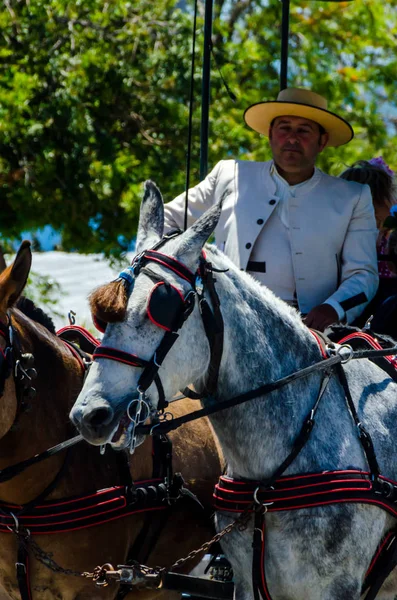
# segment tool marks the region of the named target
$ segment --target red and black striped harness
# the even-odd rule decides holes
[[[370,473],[354,469],[301,474],[271,478],[269,482],[237,480],[222,476],[214,490],[214,506],[218,510],[241,514],[248,512],[254,513],[253,566],[253,583],[255,600],[271,600],[265,572],[266,512],[291,511],[342,503],[358,503],[375,505],[397,518],[397,482],[380,475],[372,445],[365,445],[370,439],[365,436],[362,440],[369,464],[373,467]],[[367,592],[366,600],[374,600],[386,578],[397,564],[397,530],[388,533],[380,545],[367,571],[362,593]],[[339,343],[382,350],[382,345],[366,332],[354,332],[343,338]],[[396,357],[391,355],[375,359],[397,381]],[[322,339],[316,332],[312,332],[320,346],[323,358],[327,358]],[[342,384],[346,392],[345,384],[342,378]]]
[[[120,465],[124,484],[93,491],[89,494],[49,501],[47,497],[54,490],[65,473],[68,463],[68,455],[70,448],[81,440],[81,435],[22,462],[0,470],[0,483],[9,480],[30,466],[66,449],[67,454],[62,467],[53,480],[39,496],[23,506],[0,501],[0,533],[12,533],[18,537],[18,547],[16,567],[16,575],[22,600],[31,600],[32,596],[30,582],[29,549],[31,536],[60,534],[84,529],[136,514],[145,513],[147,517],[137,538],[138,544],[134,543],[129,554],[134,560],[139,556],[143,561],[147,556],[141,557],[142,537],[146,537],[152,523],[151,542],[156,543],[160,525],[150,515],[166,512],[166,516],[161,519],[161,527],[175,501],[180,497],[184,482],[180,474],[174,474],[172,470],[172,448],[170,440],[166,436],[156,435],[153,439],[153,473],[151,479],[132,481],[127,464]],[[93,349],[100,344],[84,327],[68,326],[61,329],[57,334],[78,361],[84,372],[87,368]],[[15,365],[20,355],[15,331],[13,329],[10,313],[8,326],[0,322],[0,335],[6,340],[6,349],[0,352],[0,398],[3,392],[5,380],[13,373],[17,373]],[[145,549],[146,554],[153,550],[153,546]],[[120,589],[120,598],[124,598],[124,592]]]

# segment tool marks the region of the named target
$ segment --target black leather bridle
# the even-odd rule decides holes
[[[182,392],[188,396],[195,399],[210,395],[216,390],[223,347],[223,320],[220,309],[220,302],[215,289],[212,265],[201,255],[198,270],[194,273],[179,261],[157,250],[168,240],[181,232],[177,232],[165,237],[152,249],[144,251],[136,256],[129,267],[120,273],[118,280],[124,280],[130,293],[135,280],[140,273],[144,273],[156,283],[156,287],[160,285],[177,290],[149,268],[149,264],[154,263],[165,267],[189,283],[191,288],[183,298],[179,291],[180,299],[175,296],[175,301],[179,302],[178,309],[173,311],[172,322],[165,326],[151,318],[155,324],[165,329],[165,333],[159,345],[150,360],[143,359],[134,354],[119,350],[108,346],[100,345],[94,351],[93,360],[108,359],[144,369],[137,383],[137,390],[142,400],[150,385],[154,382],[157,388],[159,398],[157,411],[161,413],[168,406],[158,372],[166,356],[178,338],[179,331],[194,309],[195,301],[197,296],[199,308],[210,347],[210,362],[204,388],[199,394],[187,388]],[[205,288],[209,293],[212,309],[204,296]]]
[[[33,380],[37,377],[37,373],[34,367],[34,356],[30,353],[23,353],[21,345],[17,333],[12,323],[12,313],[7,311],[7,324],[0,321],[0,335],[4,338],[6,345],[5,349],[0,351],[0,399],[3,395],[6,381],[11,374],[13,374],[16,389],[17,405],[16,419],[26,406],[27,401],[35,396],[36,391],[32,384]]]

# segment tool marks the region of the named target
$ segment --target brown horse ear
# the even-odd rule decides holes
[[[89,302],[92,315],[97,320],[105,323],[120,322],[125,319],[128,300],[128,294],[124,280],[118,279],[98,288],[91,293],[89,297]]]
[[[4,311],[13,306],[23,291],[27,282],[32,262],[31,245],[29,241],[26,240],[22,242],[14,261],[0,276],[0,303]]]

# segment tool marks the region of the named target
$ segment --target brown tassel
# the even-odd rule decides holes
[[[97,319],[106,323],[120,322],[125,319],[128,299],[126,286],[124,280],[117,280],[109,283],[98,288],[91,293],[89,297],[89,301],[91,312]]]

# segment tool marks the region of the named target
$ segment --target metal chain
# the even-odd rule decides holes
[[[75,571],[71,569],[66,569],[60,566],[53,558],[51,553],[47,553],[30,537],[24,539],[24,543],[27,549],[31,549],[36,560],[45,566],[52,571],[57,573],[61,573],[65,575],[88,578],[94,578],[95,572],[92,573]]]
[[[217,533],[211,540],[205,543],[197,549],[190,552],[186,557],[179,559],[168,568],[163,567],[159,567],[155,569],[157,572],[161,573],[165,571],[182,566],[187,562],[195,558],[199,554],[207,550],[215,543],[219,541],[237,527],[239,531],[245,530],[251,517],[251,511],[254,505],[252,504],[235,520],[224,528],[221,532]]]
[[[169,567],[150,567],[143,565],[135,565],[143,576],[148,575],[159,575],[173,568],[177,568],[182,566],[186,563],[207,550],[215,543],[219,541],[226,535],[237,528],[240,532],[246,528],[251,516],[251,511],[254,504],[248,507],[240,516],[218,533],[209,541],[205,543],[197,549],[190,552],[186,557],[179,559]],[[54,572],[72,576],[81,577],[93,580],[98,583],[101,578],[105,580],[100,585],[107,585],[106,575],[107,571],[114,571],[112,565],[108,564],[96,567],[93,572],[81,572],[63,568],[53,559],[52,554],[44,551],[28,534],[23,537],[23,542],[27,550],[31,549],[36,560]],[[128,564],[124,566],[128,569]]]

